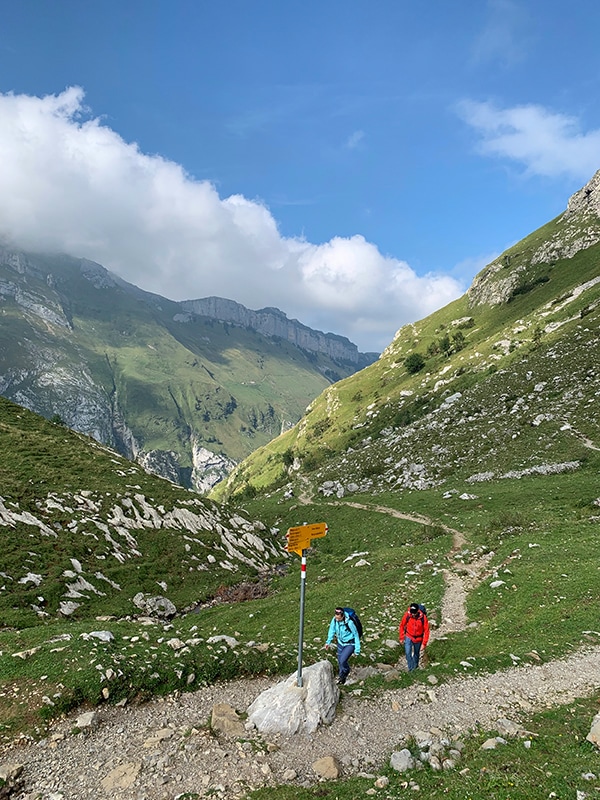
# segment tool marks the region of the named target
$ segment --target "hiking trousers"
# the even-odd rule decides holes
[[[339,678],[344,681],[347,677],[350,671],[350,668],[348,662],[355,649],[354,644],[347,644],[343,645],[338,643],[337,648],[337,656],[339,671]]]
[[[404,644],[406,659],[409,672],[417,668],[419,664],[419,658],[422,642],[415,642],[406,635]]]

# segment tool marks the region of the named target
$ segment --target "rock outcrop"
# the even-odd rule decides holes
[[[498,305],[507,302],[525,278],[529,269],[538,265],[546,264],[551,265],[560,259],[570,258],[600,241],[600,169],[587,184],[571,196],[564,213],[558,218],[556,229],[546,240],[533,251],[516,254],[505,253],[485,267],[474,279],[468,293],[470,308],[483,304]]]
[[[378,353],[360,353],[357,347],[345,337],[312,329],[294,319],[290,319],[278,308],[268,307],[255,311],[249,309],[237,302],[218,297],[208,297],[199,299],[180,302],[179,307],[190,316],[203,316],[240,326],[248,327],[270,337],[279,337],[305,350],[324,354],[337,361],[348,362],[360,369],[375,361],[378,357]],[[180,321],[185,321],[185,316],[180,316]]]

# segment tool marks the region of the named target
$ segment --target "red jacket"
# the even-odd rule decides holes
[[[408,609],[402,619],[399,626],[399,638],[400,642],[404,642],[406,636],[414,642],[421,642],[424,648],[427,645],[429,637],[429,625],[427,617],[420,609],[417,617],[412,617]]]

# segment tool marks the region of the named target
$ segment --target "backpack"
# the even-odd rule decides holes
[[[427,615],[427,610],[425,605],[423,604],[418,604],[419,609],[426,617]]]
[[[350,620],[355,624],[359,637],[362,638],[363,633],[363,629],[361,621],[357,613],[353,608],[349,607],[344,607],[344,611]]]

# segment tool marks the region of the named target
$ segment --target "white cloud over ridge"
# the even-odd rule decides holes
[[[523,105],[502,109],[489,102],[476,102],[468,100],[460,104],[458,110],[460,115],[480,136],[479,151],[486,155],[506,158],[523,164],[528,174],[554,178],[565,177],[585,181],[597,171],[600,160],[600,129],[582,133],[578,119],[571,116],[554,112],[535,104]]]
[[[143,154],[135,143],[128,143],[85,109],[83,89],[73,86],[60,94],[40,97],[0,93],[0,235],[20,248],[41,251],[54,251],[95,260],[141,288],[178,300],[218,295],[256,309],[271,305],[313,327],[349,336],[363,350],[382,350],[402,324],[425,316],[460,295],[463,289],[453,278],[441,275],[418,276],[405,262],[383,255],[361,236],[335,237],[323,244],[312,244],[302,239],[282,237],[267,206],[239,195],[221,198],[212,182],[194,180],[181,166],[159,156]]]

